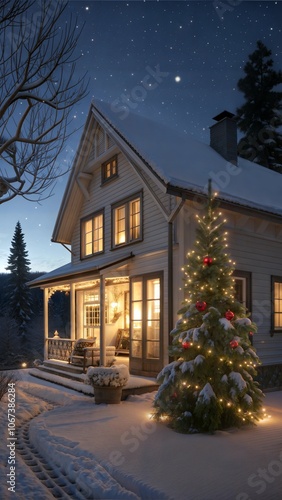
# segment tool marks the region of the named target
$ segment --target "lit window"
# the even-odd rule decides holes
[[[113,212],[113,245],[114,247],[142,240],[141,207],[142,203],[141,195],[138,195],[126,200],[121,204],[116,205],[112,208]]]
[[[100,305],[86,305],[85,308],[85,320],[86,324],[88,327],[101,325],[100,324]]]
[[[81,236],[82,246],[82,257],[87,257],[91,255],[103,252],[104,246],[104,216],[101,212],[94,215],[90,218],[82,221],[82,232]]]
[[[274,276],[276,277],[272,277],[272,331],[282,331],[282,277],[278,277]]]
[[[110,159],[106,162],[102,164],[102,184],[108,181],[113,178],[117,177],[117,156],[114,157]]]

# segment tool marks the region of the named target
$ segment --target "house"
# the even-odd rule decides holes
[[[103,102],[92,102],[86,123],[53,232],[52,241],[71,246],[71,262],[34,280],[30,286],[44,289],[45,357],[49,358],[54,344],[48,329],[48,299],[53,292],[59,290],[70,294],[71,324],[70,339],[94,337],[100,350],[101,362],[105,363],[107,346],[117,345],[117,336],[126,339],[122,349],[129,352],[130,373],[154,377],[168,361],[169,334],[177,319],[177,312],[184,298],[181,269],[185,263],[187,251],[193,247],[195,236],[195,214],[201,212],[206,198],[208,179],[212,180],[213,188],[219,191],[218,198],[227,220],[229,253],[236,263],[235,277],[238,298],[245,303],[258,327],[258,332],[254,339],[254,345],[264,365],[278,367],[282,360],[282,175],[237,156],[237,138],[236,123],[231,113],[224,112],[214,118],[215,122],[211,127],[211,145],[198,142],[186,135],[132,113],[125,117],[116,108]],[[68,341],[60,344],[64,351]]]

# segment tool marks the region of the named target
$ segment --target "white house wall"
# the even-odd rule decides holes
[[[282,276],[282,261],[281,257],[282,245],[282,227],[269,221],[232,212],[221,210],[227,219],[226,228],[228,235],[228,252],[231,258],[235,263],[235,270],[251,272],[252,318],[257,324],[258,332],[254,337],[254,345],[261,360],[265,364],[281,363],[282,357],[282,333],[275,333],[273,337],[270,336],[271,326],[271,275]],[[179,270],[186,263],[187,252],[194,248],[196,222],[195,218],[196,208],[192,203],[187,203],[178,216],[177,227],[177,236],[179,240],[179,256],[175,265]],[[175,296],[180,304],[184,297],[182,286],[181,275],[178,280],[177,273],[175,279]]]
[[[84,201],[79,220],[77,220],[72,241],[72,247],[73,255],[72,262],[75,264],[80,261],[80,219],[92,213],[102,209],[105,209],[105,251],[103,256],[93,257],[93,266],[98,259],[101,260],[116,260],[126,255],[131,251],[136,255],[167,248],[167,224],[165,219],[153,198],[124,156],[121,152],[118,156],[118,178],[106,184],[101,187],[101,171],[100,166],[95,170],[92,181],[89,187],[89,199]],[[111,251],[111,205],[141,190],[143,190],[143,241]]]

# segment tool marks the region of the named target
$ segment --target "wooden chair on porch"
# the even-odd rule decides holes
[[[115,353],[116,355],[121,354],[125,354],[125,355],[129,354],[130,338],[130,334],[129,329],[118,329],[117,333],[116,344],[115,349],[116,349]]]
[[[72,364],[83,367],[83,371],[85,374],[87,366],[99,366],[100,362],[100,347],[96,347],[96,338],[89,338],[85,339],[81,338],[76,341],[73,349],[70,356],[69,361]],[[115,357],[115,346],[106,346],[106,366],[110,366],[113,364]]]

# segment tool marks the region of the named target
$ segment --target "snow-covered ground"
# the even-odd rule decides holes
[[[93,397],[30,376],[26,370],[22,370],[15,386],[17,426],[21,427],[26,420],[32,417],[29,434],[30,442],[50,464],[55,471],[61,469],[84,493],[84,498],[96,499],[197,500],[280,500],[282,488],[282,392],[274,392],[266,394],[265,403],[266,411],[271,417],[259,422],[257,427],[205,435],[201,434],[189,435],[177,434],[161,423],[157,424],[150,419],[154,393],[130,397],[119,405],[95,405]],[[0,470],[1,474],[0,499],[23,499],[30,500],[55,498],[16,453],[16,481],[15,492],[8,491],[9,453],[8,442],[7,397],[0,404],[1,457]],[[55,407],[51,411],[47,401],[54,403]]]

